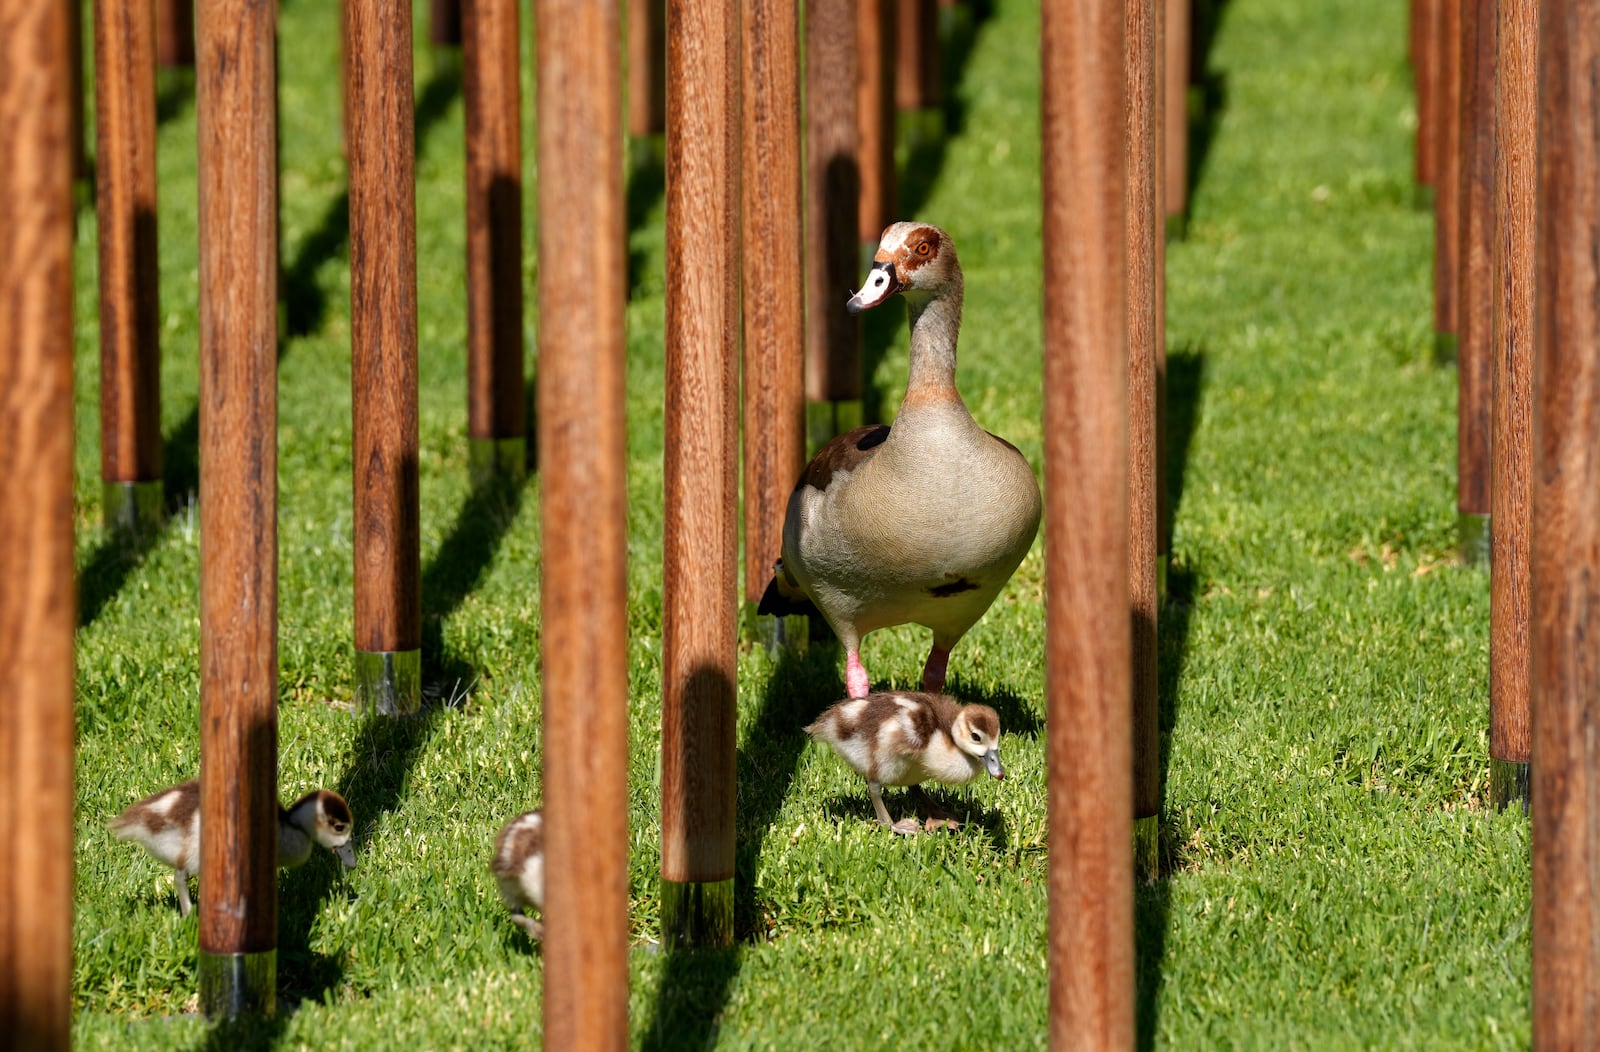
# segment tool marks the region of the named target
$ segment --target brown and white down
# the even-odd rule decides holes
[[[543,841],[542,812],[536,810],[519,815],[506,823],[499,833],[490,869],[496,878],[500,894],[515,921],[534,939],[542,939],[542,924],[526,914],[529,906],[542,911],[543,885]]]
[[[921,829],[914,816],[892,823],[881,796],[881,786],[915,786],[929,780],[953,784],[967,784],[985,770],[998,780],[1006,777],[998,752],[1000,726],[997,713],[986,705],[974,704],[963,705],[948,696],[916,692],[883,692],[836,703],[805,728],[810,737],[827,743],[867,782],[869,794],[879,821],[900,834],[914,834]]]
[[[898,293],[906,298],[910,320],[910,365],[906,393],[893,424],[859,427],[832,440],[809,462],[787,505],[781,560],[759,606],[762,613],[821,612],[845,648],[847,695],[858,698],[867,695],[871,681],[860,659],[861,638],[880,628],[912,622],[933,629],[933,643],[922,674],[923,690],[942,691],[950,650],[987,610],[1029,550],[1038,529],[1043,504],[1030,463],[1014,446],[977,425],[955,387],[956,349],[962,314],[964,280],[950,236],[932,225],[900,222],[885,229],[864,288],[846,304],[852,313],[878,306]]]
[[[187,878],[200,872],[200,784],[197,779],[162,790],[132,805],[108,826],[117,839],[134,841],[144,847],[152,856],[176,870],[175,883],[181,916],[187,916],[191,909]],[[356,864],[350,841],[354,821],[347,803],[337,792],[317,789],[302,796],[289,808],[278,807],[278,867],[287,869],[302,865],[309,857],[314,843],[334,852],[348,869]]]

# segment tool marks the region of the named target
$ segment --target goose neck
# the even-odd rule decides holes
[[[937,296],[908,298],[910,326],[910,365],[907,392],[907,399],[919,397],[951,397],[955,395],[956,350],[962,311],[962,290],[958,284],[954,289]]]

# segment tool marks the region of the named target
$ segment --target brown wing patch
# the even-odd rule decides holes
[[[542,853],[543,840],[542,817],[541,812],[530,812],[508,822],[497,839],[496,850],[491,865],[492,871],[498,875],[511,874],[520,870],[527,859]],[[536,815],[540,816],[540,821],[531,820]]]
[[[200,806],[200,787],[197,779],[157,792],[132,805],[110,824],[112,829],[119,830],[141,825],[152,834],[168,828],[188,826]],[[171,794],[176,794],[174,799],[166,801]],[[156,807],[158,801],[164,802],[162,807]]]
[[[859,427],[834,438],[821,448],[807,466],[797,488],[808,486],[820,491],[826,490],[836,473],[853,471],[874,455],[890,433],[889,425],[878,424]]]

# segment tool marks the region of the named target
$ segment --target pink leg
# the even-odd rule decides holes
[[[853,698],[865,697],[870,691],[870,683],[868,675],[860,659],[858,651],[851,648],[847,653],[847,661],[846,682],[848,697]]]
[[[948,659],[950,651],[936,644],[932,648],[925,664],[922,677],[923,690],[931,692],[942,692],[944,685]]]

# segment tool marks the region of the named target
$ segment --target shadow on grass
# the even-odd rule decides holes
[[[652,140],[635,144],[626,178],[626,230],[630,235],[643,227],[665,191],[665,166],[664,157]],[[628,294],[630,299],[639,288],[648,252],[631,244],[631,237],[626,260]]]
[[[1157,632],[1161,823],[1158,878],[1150,884],[1138,883],[1135,888],[1136,1002],[1137,1047],[1144,1052],[1154,1047],[1166,940],[1170,926],[1171,874],[1177,851],[1165,813],[1172,738],[1178,720],[1178,691],[1188,651],[1188,637],[1196,578],[1194,567],[1169,556],[1166,598],[1158,613]],[[1180,505],[1189,454],[1200,417],[1205,357],[1204,351],[1192,348],[1169,354],[1167,368],[1166,412],[1168,517],[1175,517]]]
[[[171,67],[159,66],[156,72],[156,118],[158,126],[177,119],[195,105],[196,75],[194,67]]]
[[[1210,68],[1209,58],[1229,0],[1196,0],[1193,8],[1191,29],[1190,88],[1186,101],[1187,127],[1187,186],[1190,201],[1198,190],[1222,114],[1227,106],[1228,90],[1226,73]]]

